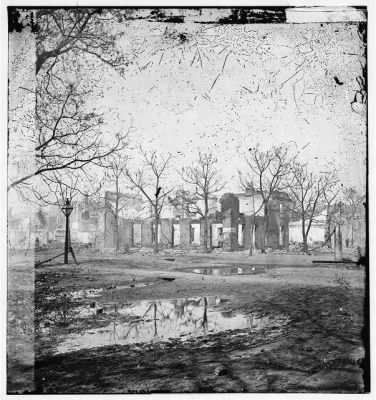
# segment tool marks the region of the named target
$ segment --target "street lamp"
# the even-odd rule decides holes
[[[66,198],[66,202],[62,208],[63,213],[66,217],[66,221],[65,238],[64,260],[64,264],[68,264],[68,259],[69,247],[69,217],[73,210],[73,206],[70,204],[70,200]]]
[[[62,253],[58,255],[43,261],[38,262],[34,265],[38,266],[44,263],[49,262],[61,256],[62,255],[64,255],[64,264],[68,264],[68,253],[71,252],[74,261],[77,266],[78,264],[73,249],[70,242],[69,227],[69,217],[71,214],[73,210],[73,206],[70,204],[70,200],[68,199],[67,198],[65,204],[61,207],[62,211],[66,217],[65,241],[65,246],[64,253]]]

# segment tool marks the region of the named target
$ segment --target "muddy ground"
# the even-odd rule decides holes
[[[33,383],[30,391],[40,393],[139,393],[162,392],[305,392],[358,393],[364,391],[362,361],[364,354],[362,339],[364,295],[364,269],[353,264],[314,264],[309,260],[297,258],[289,264],[286,260],[278,265],[265,259],[260,263],[244,254],[161,254],[155,257],[145,252],[128,255],[111,256],[83,254],[79,255],[80,264],[66,266],[57,262],[42,265],[35,270],[35,312],[33,316],[35,330],[28,338],[33,337],[33,363],[21,343],[16,359],[8,356],[8,392],[21,392],[20,375],[32,374]],[[69,313],[69,309],[85,306],[89,309],[94,304],[115,304],[124,308],[140,300],[181,299],[211,299],[210,295],[219,300],[212,307],[212,311],[247,317],[256,315],[267,319],[268,323],[256,329],[244,328],[213,332],[207,331],[173,339],[159,338],[142,343],[123,345],[116,344],[64,352],[58,351],[59,345],[70,335],[80,335],[91,329],[104,327],[120,318],[117,313],[103,311],[84,317]],[[8,325],[8,353],[20,340],[20,322],[15,313],[22,296],[27,307],[28,299],[15,281],[8,288],[8,308],[13,319]],[[205,275],[193,273],[188,268],[211,267],[222,269],[255,266],[255,273],[248,275]],[[63,319],[51,321],[51,309],[63,310]],[[15,260],[12,268],[22,272],[22,262]],[[63,301],[57,307],[52,294],[57,293]],[[93,289],[99,289],[93,297],[87,297],[85,293]],[[130,316],[122,315],[123,322],[129,320]]]

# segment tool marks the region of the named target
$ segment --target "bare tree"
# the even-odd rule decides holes
[[[104,182],[96,176],[91,175],[86,171],[53,171],[49,174],[43,176],[43,182],[46,187],[43,192],[38,186],[38,190],[34,190],[34,195],[39,204],[50,204],[57,205],[55,204],[63,205],[66,199],[72,200],[79,195],[89,197],[95,197],[100,191]]]
[[[116,25],[121,23],[128,17],[132,10],[105,10],[101,8],[72,8],[66,9],[62,8],[60,9],[41,9],[37,11],[36,17],[38,31],[37,38],[37,48],[36,73],[38,73],[45,64],[54,63],[60,57],[65,54],[75,54],[84,53],[93,56],[102,62],[116,68],[122,66],[125,62],[125,58],[116,42],[122,34],[116,29]]]
[[[109,201],[106,205],[106,212],[108,209],[114,218],[115,236],[115,243],[116,255],[119,250],[119,220],[121,212],[127,205],[128,203],[125,198],[123,193],[121,191],[122,178],[125,177],[126,168],[127,168],[128,157],[120,153],[114,153],[111,157],[106,168],[106,180],[112,185],[114,185],[114,191],[110,193],[113,194],[113,198],[114,204]]]
[[[24,129],[23,138],[34,144],[34,152],[28,147],[28,157],[36,161],[37,167],[10,180],[8,190],[21,185],[33,177],[47,174],[51,171],[66,169],[75,170],[85,168],[87,164],[98,163],[109,154],[122,149],[122,134],[118,132],[112,140],[107,139],[112,135],[104,135],[105,116],[97,113],[93,107],[90,111],[87,99],[91,96],[100,96],[100,90],[98,86],[100,79],[98,66],[105,65],[123,72],[122,68],[126,65],[125,58],[133,56],[122,51],[118,44],[118,40],[124,33],[117,27],[134,11],[130,10],[106,10],[99,8],[39,9],[35,11],[11,10],[12,24],[19,32],[26,26],[31,26],[31,32],[36,33],[36,88],[22,88],[34,94],[35,106],[32,121],[28,126],[18,123]],[[89,73],[95,68],[96,74]],[[16,58],[9,63],[18,62]],[[18,115],[12,114],[13,119]]]
[[[338,181],[335,180],[332,184],[325,188],[323,194],[326,203],[327,213],[327,217],[326,238],[325,243],[327,243],[329,248],[332,248],[332,243],[331,238],[334,233],[333,226],[333,222],[335,222],[335,218],[333,218],[335,205],[334,202],[340,192],[340,190],[337,186]]]
[[[294,211],[299,214],[302,222],[303,251],[308,254],[308,236],[313,222],[315,222],[316,218],[322,210],[321,204],[324,197],[324,195],[335,182],[336,178],[333,173],[323,173],[316,175],[309,171],[306,164],[301,164],[296,162],[291,165],[291,173],[287,180],[290,195],[295,204]]]
[[[135,170],[131,170],[130,168],[126,168],[125,172],[126,176],[133,187],[140,191],[141,193],[149,203],[152,209],[154,220],[155,233],[154,240],[154,254],[159,253],[158,234],[158,228],[160,219],[160,215],[166,200],[173,189],[166,189],[163,182],[168,169],[169,163],[172,157],[170,155],[166,157],[159,155],[156,150],[149,152],[145,151],[141,146],[140,150],[143,166]]]
[[[45,187],[45,192],[42,192],[38,186],[38,190],[34,190],[34,197],[39,204],[59,206],[60,209],[64,204],[67,199],[71,202],[80,195],[86,198],[87,206],[92,210],[98,209],[99,202],[96,196],[99,192],[102,186],[102,182],[87,174],[83,175],[83,171],[61,171],[52,171],[50,174],[43,176],[43,183]],[[71,237],[70,227],[68,230],[68,243],[69,249],[76,264],[77,262],[73,249]],[[37,263],[39,265],[51,261],[63,254],[54,257]],[[93,199],[94,196],[94,201],[89,202],[89,198]]]
[[[285,178],[290,172],[291,167],[297,155],[291,151],[288,145],[273,146],[271,150],[262,151],[258,145],[254,148],[249,148],[248,154],[244,157],[249,170],[244,174],[239,172],[241,186],[245,191],[253,186],[254,190],[260,193],[262,201],[258,209],[253,211],[256,216],[262,209],[264,212],[264,234],[262,240],[262,252],[265,252],[265,244],[269,226],[269,210],[270,200],[277,191],[283,191],[287,187]]]
[[[91,111],[87,111],[85,97],[89,93],[78,83],[66,83],[61,79],[56,79],[52,66],[50,72],[38,80],[36,91],[36,104],[35,111],[37,130],[27,139],[33,141],[36,160],[35,169],[9,183],[8,191],[35,176],[48,174],[52,171],[65,170],[82,170],[90,164],[101,165],[102,161],[112,153],[122,150],[126,144],[125,139],[129,133],[118,132],[114,134],[103,135],[103,116]]]
[[[207,250],[209,243],[209,223],[208,219],[209,211],[209,202],[213,197],[213,196],[224,188],[225,184],[218,170],[218,159],[211,153],[208,154],[200,152],[195,164],[189,167],[186,167],[181,170],[180,175],[184,182],[189,185],[192,189],[191,191],[182,191],[178,194],[182,197],[182,205],[189,214],[199,214],[204,220],[204,249]]]
[[[346,204],[345,211],[345,217],[351,226],[351,246],[355,245],[354,244],[354,224],[357,218],[359,211],[360,206],[365,202],[366,196],[359,193],[356,189],[352,187],[348,187],[343,190],[343,194],[345,199]]]

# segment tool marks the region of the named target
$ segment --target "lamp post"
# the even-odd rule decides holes
[[[73,207],[70,203],[70,199],[66,199],[66,202],[62,208],[63,213],[66,217],[66,221],[65,238],[64,260],[64,264],[68,264],[68,260],[69,246],[70,248],[69,241],[69,217],[72,212],[73,208]]]
[[[64,264],[68,264],[68,253],[71,252],[74,261],[77,266],[78,264],[73,249],[70,242],[69,227],[69,217],[73,210],[73,206],[70,204],[70,200],[68,199],[67,198],[65,204],[61,207],[62,211],[66,217],[65,241],[65,246],[64,251],[65,252],[58,255],[43,261],[40,261],[34,265],[38,266],[44,263],[49,262],[61,256],[62,255],[64,255]]]

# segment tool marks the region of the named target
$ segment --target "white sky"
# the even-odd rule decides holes
[[[176,156],[175,167],[188,164],[196,157],[198,149],[213,151],[221,161],[222,173],[229,183],[228,190],[238,190],[237,168],[243,168],[241,154],[258,143],[265,149],[277,143],[295,142],[302,161],[308,161],[314,171],[319,172],[331,161],[340,171],[340,177],[344,185],[356,185],[360,190],[365,183],[365,118],[351,111],[350,103],[357,87],[355,79],[361,72],[358,57],[346,53],[361,54],[356,25],[341,24],[269,24],[213,26],[189,23],[179,24],[166,24],[136,20],[129,23],[122,44],[124,49],[142,49],[134,64],[126,71],[125,80],[113,72],[106,77],[103,103],[114,111],[125,125],[133,118],[133,144],[140,143],[149,148],[155,148],[162,153],[170,152]],[[183,33],[189,39],[183,43],[177,38]],[[202,65],[197,56],[197,47],[200,51]],[[335,84],[335,76],[344,84]],[[299,73],[295,74],[298,65],[302,65]],[[171,36],[166,39],[166,28]]]
[[[149,149],[156,149],[162,154],[171,153],[174,157],[173,169],[169,174],[170,184],[180,185],[174,170],[191,163],[197,156],[198,150],[211,151],[220,159],[221,172],[228,184],[225,191],[240,191],[237,169],[245,170],[242,154],[259,143],[265,150],[275,144],[288,143],[299,150],[301,161],[308,162],[315,172],[336,167],[340,172],[340,178],[345,186],[352,185],[363,191],[365,187],[366,118],[351,110],[350,103],[357,88],[356,78],[362,71],[357,54],[362,54],[356,24],[337,23],[224,25],[188,23],[178,24],[150,22],[146,20],[134,20],[118,26],[125,33],[120,44],[126,54],[138,53],[122,77],[110,68],[102,77],[100,85],[104,95],[94,97],[89,104],[105,112],[108,128],[117,131],[121,128],[126,129],[132,121],[131,145],[129,151],[133,156],[134,163],[139,165],[136,150],[138,143]],[[27,86],[27,74],[22,74],[21,84],[15,79],[10,86]],[[344,85],[337,85],[333,77],[338,78]]]

